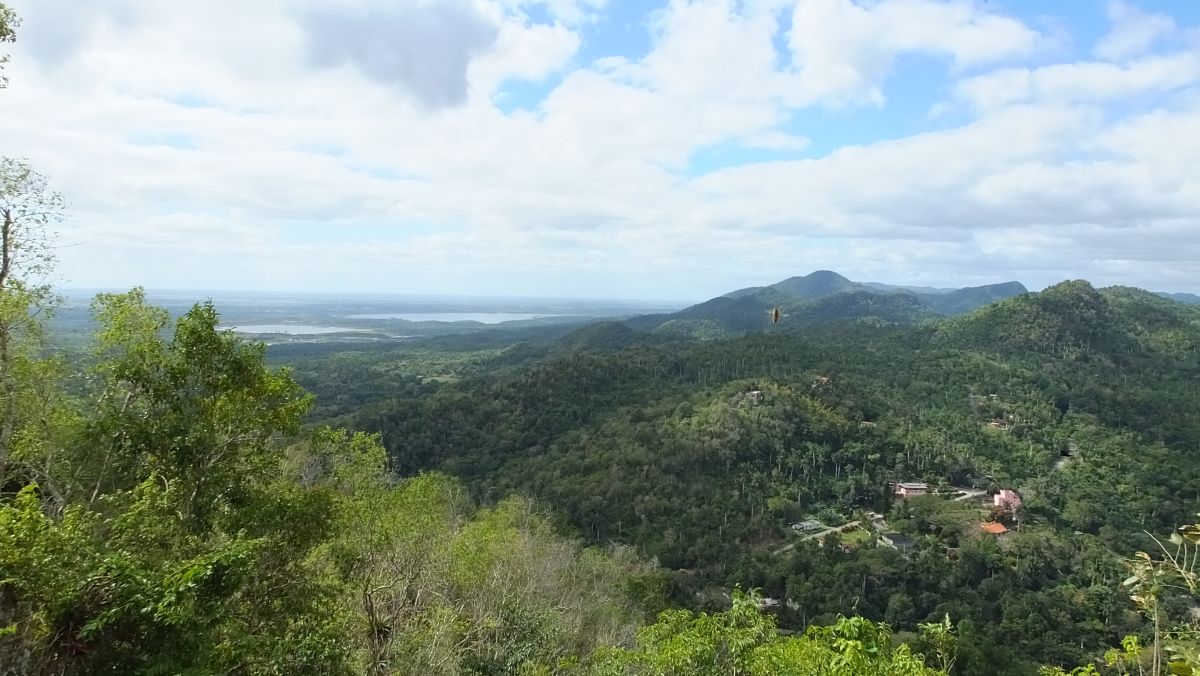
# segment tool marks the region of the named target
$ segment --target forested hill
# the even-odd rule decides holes
[[[954,290],[858,283],[827,271],[732,293],[670,315],[577,324],[574,312],[492,328],[479,323],[452,337],[370,336],[328,325],[330,341],[269,347],[229,329],[212,300],[173,310],[152,305],[143,289],[95,295],[66,341],[50,318],[64,303],[54,286],[55,229],[67,202],[27,160],[0,156],[0,676],[207,674],[326,676],[773,676],[1192,675],[1200,673],[1200,309],[1142,291],[1071,281],[1031,295],[1018,283]],[[0,0],[0,47],[15,40],[21,17]],[[8,55],[0,49],[0,90]],[[478,318],[528,313],[463,313]]]
[[[653,315],[631,319],[629,325],[642,329],[656,329],[663,334],[701,338],[721,337],[771,326],[771,311],[778,307],[792,325],[805,325],[834,318],[861,319],[877,322],[912,323],[935,316],[961,314],[995,301],[1026,293],[1027,289],[1018,282],[1012,282],[950,290],[854,282],[836,272],[822,270],[803,276],[792,277],[768,286],[740,289],[693,306],[671,315]]]
[[[1200,296],[1192,293],[1172,293],[1160,292],[1156,295],[1169,299],[1185,303],[1196,305],[1200,305]]]
[[[905,631],[949,613],[961,629],[958,674],[1034,673],[1036,664],[1077,664],[1142,625],[1118,585],[1125,573],[1121,558],[1151,545],[1143,531],[1168,531],[1200,512],[1200,387],[1200,310],[1131,288],[1094,289],[1085,282],[1066,282],[1039,293],[1021,294],[960,317],[913,324],[847,321],[821,307],[875,303],[875,317],[911,294],[837,293],[806,307],[807,326],[789,324],[719,340],[685,341],[601,324],[547,347],[501,350],[450,381],[369,404],[348,419],[354,427],[380,432],[395,468],[404,475],[435,468],[459,476],[485,502],[515,493],[532,496],[561,514],[565,525],[592,542],[625,542],[671,571],[674,602],[699,608],[720,606],[719,589],[760,586],[768,597],[787,600],[776,611],[784,628],[831,620],[848,609]],[[1005,536],[984,533],[980,524],[996,518],[979,501],[1002,488],[1017,490],[1025,505]],[[983,498],[895,500],[891,486],[901,480],[984,492]],[[788,525],[807,518],[825,525],[852,524],[840,535],[801,541]],[[883,528],[911,540],[911,551],[884,546]],[[753,299],[752,294],[709,301],[714,304]],[[319,389],[319,371],[300,370]]]

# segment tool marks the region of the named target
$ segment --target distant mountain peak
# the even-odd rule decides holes
[[[1099,354],[1114,360],[1126,359],[1133,353],[1179,349],[1178,336],[1190,330],[1196,317],[1194,309],[1170,303],[1144,290],[1127,287],[1115,287],[1099,290],[1086,280],[1068,280],[1048,287],[1039,292],[1025,294],[989,305],[967,315],[949,320],[938,328],[939,339],[963,347],[986,347],[999,351],[1022,352],[1072,358],[1087,353]]]
[[[1178,293],[1156,292],[1156,295],[1171,300],[1193,305],[1200,305],[1200,295],[1189,293]]]
[[[945,314],[961,314],[991,303],[997,301],[1028,293],[1028,289],[1020,282],[1010,281],[1001,283],[972,287],[968,287],[926,297],[927,302],[936,310]]]
[[[837,272],[825,269],[821,269],[812,272],[805,277],[810,280],[821,281],[832,281],[849,282],[852,281]]]
[[[775,308],[782,309],[785,318],[781,325],[796,326],[806,323],[839,319],[873,319],[896,323],[914,323],[934,316],[962,314],[991,303],[1027,293],[1027,289],[1018,281],[957,289],[942,289],[927,287],[904,287],[856,282],[832,270],[820,269],[805,275],[794,276],[770,285],[743,288],[692,306],[677,313],[638,322],[639,329],[668,325],[671,333],[715,335],[766,329],[770,323],[769,318]]]
[[[801,298],[818,298],[846,291],[864,289],[864,287],[835,272],[828,270],[818,270],[807,275],[791,277],[769,287],[787,294]]]

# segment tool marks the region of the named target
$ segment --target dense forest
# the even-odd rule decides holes
[[[177,319],[149,303],[142,289],[95,296],[87,348],[64,350],[52,340],[54,246],[47,229],[66,216],[63,199],[27,160],[3,158],[0,175],[0,674],[851,674],[1190,674],[1200,667],[1200,527],[1193,525],[1200,510],[1200,309],[1139,290],[1068,281],[1035,294],[1008,284],[936,295],[856,284],[827,273],[739,291],[673,315],[594,323],[574,331],[483,332],[374,348],[266,346],[221,329],[215,305],[200,302]],[[16,40],[19,18],[0,3],[0,43]]]
[[[1033,673],[1039,665],[1082,664],[1146,625],[1120,584],[1132,553],[1156,548],[1148,533],[1168,533],[1200,511],[1200,421],[1194,413],[1200,403],[1200,310],[1133,288],[1096,289],[1075,281],[1001,301],[960,317],[931,321],[924,311],[899,321],[861,312],[834,319],[797,321],[720,340],[682,339],[613,322],[592,325],[559,339],[472,348],[429,345],[414,349],[291,359],[302,382],[331,401],[361,382],[374,394],[322,410],[331,420],[381,434],[394,470],[404,476],[432,468],[457,476],[485,504],[517,493],[552,508],[566,528],[589,543],[626,545],[667,570],[671,603],[698,611],[723,609],[729,587],[762,588],[782,629],[797,630],[852,612],[909,633],[948,614],[960,632],[956,673]],[[828,526],[867,523],[819,538],[798,538],[789,525],[806,519]],[[1006,488],[1025,499],[1018,512],[997,514],[986,500]],[[924,481],[936,494],[896,500],[892,486],[905,481]],[[886,547],[883,534],[901,534],[912,547]],[[1186,621],[1189,602],[1174,599],[1171,613]],[[999,520],[1008,532],[990,535],[981,525]],[[860,289],[828,296],[827,305]]]
[[[553,519],[528,499],[512,496],[478,505],[459,481],[440,472],[400,476],[375,435],[304,424],[313,400],[286,369],[268,368],[264,346],[218,329],[219,315],[211,303],[197,305],[176,320],[148,303],[142,290],[97,296],[92,308],[97,329],[86,354],[62,354],[47,348],[46,321],[56,302],[51,288],[35,281],[53,262],[41,227],[61,214],[61,198],[23,161],[4,161],[0,212],[4,220],[0,293],[0,571],[0,674],[389,674],[510,674],[569,673],[943,674],[955,642],[953,625],[930,623],[922,635],[932,651],[929,657],[894,641],[890,627],[858,617],[842,617],[798,635],[782,635],[758,592],[733,591],[729,608],[708,614],[669,608],[668,580],[652,559],[618,543],[590,547],[560,534]]]
[[[304,424],[313,400],[287,370],[268,367],[263,346],[218,329],[219,315],[211,303],[199,304],[177,319],[148,304],[142,290],[97,296],[92,307],[97,330],[86,354],[62,354],[47,347],[47,319],[56,302],[52,289],[37,280],[54,262],[42,227],[62,214],[60,198],[26,162],[6,160],[0,168],[3,264],[0,268],[0,640],[0,674],[375,674],[872,673],[935,674],[938,662],[893,641],[888,626],[848,616],[795,637],[782,635],[757,593],[734,590],[730,609],[708,614],[668,609],[668,580],[652,560],[623,545],[592,546],[564,537],[541,508],[517,495],[477,505],[459,481],[440,472],[400,476],[375,435]],[[954,644],[953,626],[931,623],[923,634],[946,656]]]

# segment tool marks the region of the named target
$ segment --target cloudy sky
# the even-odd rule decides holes
[[[1038,0],[675,0],[654,8],[642,0],[112,0],[4,0],[24,18],[0,100],[0,153],[28,157],[72,203],[60,237],[61,277],[70,286],[348,291],[696,299],[825,267],[856,279],[947,286],[1016,279],[1036,288],[1070,277],[1174,291],[1200,290],[1200,2],[1163,0],[1045,2]]]

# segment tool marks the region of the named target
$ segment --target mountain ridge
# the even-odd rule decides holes
[[[792,325],[839,319],[894,323],[913,323],[938,316],[962,314],[992,302],[1029,292],[1020,282],[1012,281],[975,287],[952,289],[900,286],[854,281],[834,271],[821,269],[805,275],[793,276],[769,285],[741,288],[696,304],[672,314],[637,317],[628,321],[631,327],[643,330],[660,330],[676,335],[715,337],[764,328],[770,325],[769,317],[774,308],[779,308],[786,323]]]
[[[1200,295],[1189,293],[1152,292],[1154,295],[1171,300],[1187,304],[1196,305],[1200,305]]]
[[[741,288],[690,306],[675,313],[637,316],[626,321],[631,328],[679,338],[717,338],[769,328],[773,311],[779,308],[784,326],[794,328],[831,320],[853,320],[879,324],[915,324],[930,319],[963,317],[983,308],[1016,298],[1045,294],[1048,299],[1072,289],[1083,294],[1081,285],[1107,297],[1132,291],[1111,291],[1133,287],[1109,287],[1097,292],[1089,282],[1079,280],[1059,283],[1033,294],[1018,280],[961,288],[925,287],[854,281],[834,271],[821,269],[805,275],[793,276],[772,284]],[[1154,292],[1135,289],[1138,293],[1161,302],[1200,306],[1200,297],[1193,294]]]

